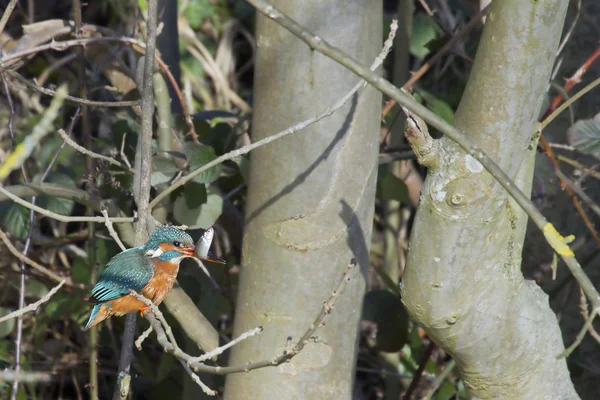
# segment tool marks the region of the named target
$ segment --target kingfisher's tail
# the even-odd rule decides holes
[[[104,307],[104,304],[96,304],[92,310],[90,317],[84,329],[86,330],[96,325],[102,321],[110,316],[106,311],[106,307]]]

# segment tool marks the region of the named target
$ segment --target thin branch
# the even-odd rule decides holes
[[[461,31],[451,37],[444,45],[431,59],[426,62],[414,73],[411,76],[408,80],[402,87],[405,89],[409,89],[434,65],[444,56],[453,50],[457,43],[467,35],[473,28],[481,23],[483,18],[488,14],[491,8],[491,3],[485,7],[474,17],[470,21]],[[382,120],[386,116],[393,107],[397,104],[396,100],[392,98],[385,105],[382,110]]]
[[[51,373],[39,372],[28,372],[20,371],[18,372],[14,370],[5,369],[0,371],[0,381],[19,381],[25,383],[50,382],[52,377]]]
[[[153,77],[155,63],[156,43],[158,13],[157,0],[148,0],[147,37],[146,50],[144,60],[143,79],[141,92],[142,100],[141,108],[142,112],[141,123],[141,130],[138,140],[136,149],[135,166],[136,172],[134,176],[133,187],[134,197],[137,204],[138,221],[134,224],[135,238],[135,244],[140,245],[145,242],[148,234],[147,228],[149,212],[148,206],[151,187],[152,155],[152,147],[154,104]],[[136,314],[131,314],[126,318],[119,364],[119,378],[112,399],[127,399],[129,392],[130,366],[133,359],[133,344],[135,337]]]
[[[323,326],[325,318],[333,311],[336,301],[342,293],[350,279],[351,275],[357,264],[356,259],[352,259],[336,289],[332,292],[327,300],[324,304],[320,312],[304,334],[296,343],[292,344],[290,337],[285,351],[271,359],[234,366],[225,367],[215,366],[209,366],[199,362],[191,362],[190,367],[198,372],[203,372],[221,375],[233,373],[245,372],[256,369],[273,366],[278,366],[291,359],[300,352],[313,336],[318,329]],[[151,308],[152,312],[146,312],[145,317],[149,322],[157,335],[157,340],[166,352],[172,353],[178,359],[186,363],[193,357],[181,350],[175,340],[170,327],[167,323],[159,309],[148,299],[134,291],[130,291],[130,294],[146,304]]]
[[[109,201],[98,198],[91,195],[85,191],[75,187],[49,183],[37,184],[30,183],[26,185],[19,185],[0,187],[0,201],[4,201],[8,199],[14,200],[13,197],[8,196],[4,193],[8,192],[17,198],[21,198],[39,195],[45,195],[53,197],[63,198],[72,200],[77,203],[92,207],[99,212],[103,206],[107,207],[110,212],[114,214],[124,214],[120,210]],[[120,221],[110,218],[114,222],[133,222],[134,218],[127,218],[129,221]],[[104,222],[104,218],[94,222]]]
[[[556,54],[557,58],[562,52],[566,44],[569,40],[576,26],[580,16],[581,12],[581,0],[576,0],[576,4],[575,6],[576,10],[576,14],[574,17],[568,30],[563,36],[563,38],[560,44]]]
[[[538,128],[540,132],[544,130],[546,126],[568,107],[577,100],[591,90],[600,84],[600,77],[595,80],[587,85],[572,97],[555,110],[541,122]]]
[[[563,352],[556,357],[559,359],[568,357],[583,340],[587,332],[590,328],[595,318],[598,314],[600,312],[600,308],[594,308],[591,314],[580,331],[576,337],[575,341]]]
[[[557,159],[552,149],[544,137],[545,136],[540,136],[540,143],[553,164],[555,173],[559,179],[560,186],[565,189],[566,192],[575,207],[578,214],[595,241],[597,245],[600,245],[600,237],[594,225],[590,220],[580,202],[575,196],[575,190],[562,178],[564,177]]]
[[[14,311],[4,316],[0,317],[0,323],[13,318],[24,315],[26,313],[36,311],[39,307],[41,305],[49,300],[67,281],[66,279],[62,279],[58,285],[53,288],[44,296],[36,302],[28,305],[20,309]]]
[[[221,354],[226,350],[234,346],[242,341],[247,339],[260,333],[263,331],[263,327],[260,326],[243,333],[239,336],[225,345],[219,347],[198,357],[194,357],[186,361],[189,366],[194,363],[198,363],[206,361],[214,358]]]
[[[11,0],[7,6],[0,20],[0,34],[3,32],[6,25],[16,5],[18,0]]]
[[[151,210],[172,192],[194,178],[194,177],[207,170],[226,161],[248,153],[253,150],[281,138],[299,131],[331,115],[336,111],[345,105],[348,100],[358,91],[366,86],[366,82],[361,80],[347,93],[339,100],[320,114],[288,128],[276,134],[267,137],[259,141],[232,151],[221,156],[184,176],[159,194],[150,203],[149,207]],[[374,71],[381,65],[393,46],[393,41],[398,27],[397,20],[393,20],[390,29],[390,33],[381,51],[372,64],[369,69]]]
[[[61,282],[64,280],[67,286],[83,289],[87,287],[82,284],[72,282],[71,278],[61,276],[51,271],[28,257],[19,251],[12,243],[9,239],[5,232],[0,229],[0,240],[2,240],[10,252],[21,261],[29,265],[37,271],[43,275],[56,282]]]
[[[436,377],[430,388],[428,393],[422,400],[430,400],[441,385],[453,369],[455,368],[456,364],[455,360],[451,360],[446,366],[442,372],[438,375]]]
[[[0,187],[0,193],[22,206],[35,211],[47,217],[63,222],[97,222],[104,223],[106,218],[99,216],[67,216],[44,209],[20,198],[7,190],[3,187]],[[128,217],[111,217],[109,221],[116,222],[134,222],[134,218]]]
[[[588,305],[584,292],[583,292],[580,287],[580,309],[582,316],[584,318],[584,322],[590,319],[590,317],[588,309]],[[592,337],[596,340],[596,342],[600,343],[600,334],[594,329],[593,325],[589,325],[588,330],[588,331]]]
[[[561,181],[566,185],[566,189],[570,189],[573,192],[577,194],[596,215],[600,217],[600,207],[584,192],[580,185],[572,181],[565,176],[560,170],[554,171]]]
[[[47,50],[64,51],[71,47],[80,46],[84,46],[90,43],[101,42],[115,42],[127,44],[142,54],[146,54],[146,44],[136,39],[127,37],[115,36],[105,36],[103,37],[94,37],[70,40],[66,41],[53,41],[49,43],[14,53],[8,54],[0,59],[0,72],[2,72],[22,58]],[[154,57],[163,73],[164,73],[174,89],[179,101],[181,103],[189,133],[194,141],[198,143],[198,137],[193,122],[182,94],[178,85],[175,79],[167,66],[157,53]]]
[[[560,154],[558,154],[556,158],[560,161],[570,165],[577,169],[584,171],[584,173],[596,179],[600,179],[600,172],[597,171],[577,161]],[[555,144],[549,143],[551,147],[555,147]]]
[[[413,392],[417,387],[420,380],[425,369],[425,367],[434,350],[436,346],[433,342],[430,342],[417,369],[414,374],[410,384],[405,393],[402,399],[406,400],[410,400]]]
[[[62,85],[58,90],[50,105],[45,111],[41,119],[34,127],[29,135],[19,144],[15,148],[0,167],[0,181],[4,180],[11,172],[19,168],[31,154],[38,144],[52,129],[52,124],[57,117],[67,92],[66,85]]]
[[[69,95],[67,95],[64,100],[77,104],[95,107],[128,107],[135,106],[140,104],[140,100],[126,101],[98,101],[85,99]],[[10,76],[21,82],[30,88],[48,96],[56,96],[56,91],[38,85],[36,81],[32,82],[17,73],[13,71],[6,71]]]
[[[147,339],[153,330],[152,326],[150,326],[147,330],[142,333],[134,343],[139,352],[142,348],[142,344],[145,339]]]
[[[106,208],[103,207],[101,211],[101,212],[104,217],[105,221],[105,225],[107,228],[111,237],[113,238],[122,251],[125,251],[126,249],[119,237],[113,226],[113,223],[109,217]]]
[[[265,0],[248,0],[257,10],[265,15],[305,42],[308,46],[334,60],[369,82],[372,85],[421,117],[428,123],[453,140],[469,154],[481,163],[484,167],[515,200],[531,219],[539,229],[543,231],[546,239],[555,251],[560,255],[584,290],[594,308],[600,307],[600,295],[577,261],[571,249],[564,243],[564,239],[537,209],[527,196],[521,191],[504,171],[478,146],[470,139],[468,134],[459,130],[449,123],[441,118],[388,81],[371,71],[346,53],[331,45],[322,38],[313,34],[277,9],[269,2]]]
[[[198,386],[200,386],[204,393],[210,396],[215,396],[218,392],[211,389],[205,384],[201,381],[198,375],[193,371],[192,370],[188,364],[182,360],[180,360],[181,365],[182,365],[185,370],[190,376]]]
[[[106,161],[111,164],[132,172],[134,172],[134,170],[120,162],[111,157],[106,156],[93,152],[78,144],[62,129],[58,129],[57,131],[59,134],[68,145],[78,152],[79,152],[92,158],[100,159]]]

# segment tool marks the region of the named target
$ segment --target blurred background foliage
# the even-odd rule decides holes
[[[243,0],[178,0],[180,89],[197,133],[197,142],[190,134],[181,111],[173,113],[175,133],[167,146],[158,137],[153,146],[152,173],[153,194],[195,169],[232,150],[251,143],[252,92],[255,45],[253,8]],[[17,399],[89,398],[89,363],[98,364],[100,398],[111,398],[116,378],[123,320],[116,317],[101,326],[97,360],[90,360],[89,337],[81,330],[91,310],[85,300],[96,271],[119,251],[101,223],[95,230],[93,266],[88,251],[88,229],[85,223],[62,223],[36,214],[31,221],[28,209],[5,199],[0,204],[0,225],[20,250],[31,232],[29,257],[87,288],[65,287],[37,311],[24,317],[21,364],[24,370],[49,373],[49,382],[21,384]],[[409,319],[400,302],[398,287],[412,215],[411,191],[421,190],[388,166],[389,156],[411,166],[408,171],[422,177],[425,171],[413,163],[409,146],[400,139],[397,146],[391,137],[403,121],[391,112],[381,124],[381,153],[368,289],[364,302],[356,386],[357,399],[396,398],[407,386],[427,353],[429,357],[414,398],[449,399],[467,398],[450,357],[438,348],[428,352],[431,343]],[[215,251],[229,262],[226,267],[207,266],[219,288],[214,287],[194,264],[182,266],[178,281],[224,338],[230,336],[240,259],[248,156],[241,156],[197,175],[193,181],[174,191],[154,215],[159,221],[187,225],[196,240],[209,226],[216,225]],[[86,191],[96,198],[107,199],[126,215],[133,215],[132,173],[127,164],[133,164],[139,124],[134,108],[88,108],[88,128],[78,119],[70,135],[77,142],[123,163],[120,167],[98,160],[91,169],[85,155],[65,145],[57,134],[49,134],[24,165],[27,177],[15,170],[4,186],[43,182]],[[443,58],[414,87],[415,97],[450,122],[465,87],[482,26],[468,34],[455,50]],[[478,1],[428,2],[438,11],[431,15],[415,0],[410,43],[410,71],[416,71],[476,14]],[[4,89],[0,95],[0,162],[31,132],[51,98],[33,90],[8,73],[6,77],[14,114]],[[181,366],[151,339],[135,359],[132,391],[135,399],[185,398],[186,385]],[[563,275],[554,284],[550,281],[550,249],[533,234],[526,245],[524,272],[550,292],[553,306],[570,325],[563,328],[567,342],[582,323],[572,306],[573,282]],[[561,156],[569,162],[582,163],[573,167],[575,174],[595,165],[600,157],[600,123],[593,104],[586,113],[577,108],[568,125],[551,132],[553,139],[575,149]],[[532,197],[546,212],[556,205],[562,214],[554,224],[568,232],[579,232],[576,248],[584,250],[590,264],[598,251],[561,192],[550,165],[541,153]],[[144,39],[146,1],[101,0],[88,2],[83,8],[83,23],[110,28],[122,35]],[[136,92],[127,93],[106,75],[105,64],[118,59],[134,79],[137,56],[131,48],[111,43],[100,58],[86,55],[85,76],[89,99],[111,101],[139,98]],[[44,51],[29,59],[16,71],[25,78],[50,89],[68,81],[70,94],[76,95],[82,89],[75,52]],[[52,19],[72,20],[71,0],[32,0],[20,2],[0,39],[3,52],[10,52],[26,34],[20,26]],[[0,243],[0,316],[18,308],[20,269],[18,260]],[[564,50],[572,56],[555,79],[572,74],[589,54],[589,48],[580,44],[590,36],[590,19],[580,18],[572,40],[582,48]],[[390,277],[384,234],[390,213],[401,213],[401,222],[395,233],[398,249],[399,274]],[[16,325],[14,319],[0,323],[0,370],[14,366]],[[586,344],[569,360],[577,384],[583,385],[599,373],[597,362],[590,361]],[[36,204],[61,215],[86,215],[86,206],[73,200],[43,195],[36,197]],[[26,304],[39,300],[57,283],[27,267]],[[67,130],[78,110],[77,104],[66,103],[55,126]],[[397,11],[397,1],[384,1],[387,26]],[[185,335],[176,320],[167,315],[179,342],[186,343]],[[382,74],[393,79],[394,56],[389,56]],[[0,380],[0,397],[9,396],[12,383]],[[212,387],[222,387],[223,378],[215,376]],[[585,9],[584,15],[599,15],[597,9]],[[395,200],[394,211],[383,205]],[[597,66],[588,75],[599,75]],[[2,10],[9,0],[0,0]]]

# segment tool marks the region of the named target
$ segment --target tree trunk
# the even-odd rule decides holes
[[[527,220],[525,214],[481,165],[449,139],[443,138],[434,145],[436,156],[429,168],[411,237],[409,254],[403,282],[403,300],[410,314],[436,343],[454,357],[471,396],[483,399],[578,399],[571,383],[565,360],[555,358],[564,348],[556,317],[549,307],[548,298],[534,282],[524,280],[520,270],[522,248]],[[471,134],[471,138],[499,164],[524,192],[530,193],[534,158],[537,141],[533,135],[558,45],[568,2],[561,0],[505,0],[494,2],[486,24],[469,81],[454,121],[456,127]]]
[[[242,266],[234,329],[235,335],[259,325],[265,326],[262,333],[234,347],[229,364],[236,365],[272,357],[284,351],[288,335],[295,341],[306,331],[339,281],[351,258],[356,257],[360,265],[324,326],[317,331],[318,339],[311,341],[297,357],[282,366],[262,369],[228,376],[225,390],[226,399],[350,399],[356,358],[357,332],[364,291],[372,222],[376,178],[381,95],[371,88],[367,88],[336,113],[303,131],[258,149],[251,154]],[[292,35],[264,17],[257,16],[257,52],[252,140],[256,141],[322,112],[340,98],[356,84],[358,78],[335,62],[312,50]],[[374,60],[382,44],[382,11],[380,2],[365,0],[307,0],[299,1],[279,0],[274,4],[302,24],[367,64]]]

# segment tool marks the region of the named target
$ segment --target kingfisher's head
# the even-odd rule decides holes
[[[162,261],[170,261],[174,259],[178,259],[188,257],[196,257],[195,252],[195,246],[193,240],[189,234],[173,227],[167,226],[162,226],[156,228],[143,247],[146,254],[152,258],[158,258]]]
[[[191,236],[187,233],[171,226],[161,226],[156,228],[143,247],[144,253],[152,258],[157,258],[161,261],[179,261],[184,258],[189,257],[199,258],[199,259],[224,263],[220,258],[214,256],[209,252],[206,254],[196,254],[196,247]],[[213,231],[211,227],[203,236],[203,239],[208,233],[212,242]]]

